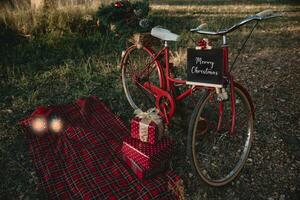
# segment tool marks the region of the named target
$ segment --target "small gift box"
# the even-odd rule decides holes
[[[158,114],[158,113],[155,109],[151,109],[146,112],[140,111],[142,110],[137,110],[135,111],[136,115],[131,121],[131,135],[132,137],[140,140],[143,142],[147,142],[153,144],[159,141],[162,137],[164,133],[164,127],[162,119]]]
[[[169,161],[171,157],[172,149],[172,144],[171,140],[167,137],[162,138],[158,143],[153,144],[141,142],[140,140],[129,137],[128,137],[123,141],[122,150],[122,154],[125,155],[136,162],[138,165],[146,169],[152,169],[160,165],[161,162]]]
[[[142,167],[132,159],[123,154],[123,159],[127,164],[140,180],[141,180],[152,177],[157,174],[166,170],[167,168],[168,170],[169,162],[165,161],[160,163],[160,166],[157,167],[152,169],[146,169]]]

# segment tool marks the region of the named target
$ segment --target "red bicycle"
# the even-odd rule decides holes
[[[178,41],[179,36],[166,29],[156,27],[152,29],[151,35],[164,41],[164,47],[156,53],[151,49],[150,45],[139,45],[135,44],[129,47],[122,56],[121,64],[122,72],[122,81],[125,93],[128,100],[133,109],[140,109],[144,111],[155,106],[159,110],[161,115],[168,125],[171,119],[174,115],[177,103],[199,90],[203,91],[202,95],[193,110],[189,124],[188,135],[187,153],[195,173],[206,183],[212,186],[222,186],[233,180],[240,172],[247,159],[250,149],[253,136],[254,112],[254,108],[253,103],[249,94],[245,88],[234,80],[229,68],[228,57],[227,33],[231,32],[243,25],[250,22],[256,22],[253,27],[248,37],[244,42],[241,49],[243,48],[259,21],[280,16],[279,14],[274,14],[271,10],[267,10],[246,18],[239,23],[228,29],[216,32],[204,31],[202,25],[195,29],[191,29],[191,32],[207,35],[211,35],[222,36],[223,42],[221,49],[222,55],[222,84],[209,84],[193,82],[176,78],[173,74],[173,66],[169,61],[169,52],[168,41]],[[178,93],[177,87],[181,85],[189,85],[189,88],[179,94]]]

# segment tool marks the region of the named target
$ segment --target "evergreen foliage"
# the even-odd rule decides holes
[[[143,28],[139,26],[140,20],[147,17],[150,9],[149,6],[149,0],[145,0],[132,3],[128,0],[120,0],[105,6],[100,6],[100,7],[97,13],[97,17],[99,18],[99,24],[107,29],[106,30],[114,32],[119,35],[127,36],[135,32],[145,32],[147,28]]]

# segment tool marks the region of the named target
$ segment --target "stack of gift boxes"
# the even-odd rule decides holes
[[[155,109],[151,109],[146,112],[136,111],[136,115],[131,121],[131,135],[123,140],[122,151],[122,155],[124,160],[132,170],[136,174],[139,179],[143,179],[151,177],[158,173],[162,172],[168,168],[171,155],[172,151],[172,144],[170,138],[166,136],[164,124],[162,119],[157,113]]]

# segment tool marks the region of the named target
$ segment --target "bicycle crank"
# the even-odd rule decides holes
[[[160,114],[164,117],[167,124],[168,124],[170,119],[173,117],[175,109],[175,102],[170,93],[156,86],[149,82],[145,82],[143,85],[144,87],[153,93],[156,98],[156,109],[157,107],[160,111]]]

